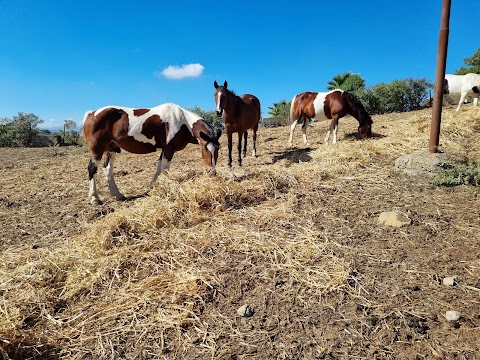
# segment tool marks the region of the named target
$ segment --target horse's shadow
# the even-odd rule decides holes
[[[310,153],[313,149],[309,147],[306,148],[295,148],[280,152],[275,152],[276,156],[273,156],[271,164],[275,163],[282,160],[287,160],[287,167],[294,163],[308,162],[313,159],[310,155]]]
[[[134,201],[135,200],[148,197],[150,192],[149,189],[141,194],[134,195],[128,196],[127,195],[123,201],[126,202]]]
[[[350,140],[356,140],[361,141],[361,140],[358,135],[358,132],[354,132],[350,133],[346,133],[345,135],[345,139]],[[387,136],[382,134],[372,132],[370,139],[380,138],[384,138]]]

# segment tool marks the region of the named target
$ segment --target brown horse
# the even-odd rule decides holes
[[[223,86],[219,86],[215,80],[214,82],[215,91],[214,96],[216,107],[217,116],[223,116],[223,120],[228,141],[228,166],[232,167],[232,133],[238,133],[238,165],[241,165],[242,159],[241,154],[242,144],[242,137],[244,137],[243,157],[246,157],[247,145],[247,130],[252,129],[253,133],[253,156],[256,156],[256,135],[259,125],[261,113],[260,101],[256,96],[249,94],[245,94],[240,96],[236,95],[233,91],[227,88],[227,81],[225,81]]]
[[[371,126],[373,122],[371,118],[360,101],[355,96],[348,92],[338,89],[327,92],[305,92],[295,95],[291,102],[290,115],[290,119],[294,121],[291,126],[289,145],[293,147],[293,134],[297,123],[303,122],[302,129],[304,143],[308,145],[307,132],[307,127],[310,119],[314,118],[318,120],[331,119],[330,127],[325,138],[325,144],[328,144],[329,137],[332,130],[333,138],[332,143],[336,143],[337,132],[339,119],[347,115],[353,116],[359,123],[358,133],[361,139],[371,137]]]
[[[167,170],[175,152],[183,149],[190,143],[201,145],[202,156],[205,164],[211,168],[211,174],[216,175],[215,167],[218,156],[220,131],[216,135],[211,126],[198,115],[170,102],[150,109],[136,109],[124,107],[109,106],[93,111],[86,112],[84,120],[84,132],[86,141],[91,151],[91,157],[88,168],[90,186],[89,197],[91,204],[96,205],[101,204],[96,188],[95,175],[99,164],[103,157],[104,174],[107,180],[110,192],[118,200],[125,200],[125,196],[120,192],[115,182],[113,174],[113,165],[115,154],[120,152],[120,148],[132,153],[141,154],[155,152],[158,148],[162,149],[155,173],[150,183],[150,187],[153,186],[158,176],[163,170]]]

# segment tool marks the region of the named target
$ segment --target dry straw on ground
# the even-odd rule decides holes
[[[162,175],[149,196],[143,196],[158,155],[120,155],[115,172],[120,187],[132,200],[119,204],[108,196],[104,182],[99,182],[104,205],[92,208],[86,200],[88,152],[84,148],[0,149],[3,164],[0,183],[1,258],[0,269],[0,353],[5,358],[115,359],[120,358],[151,359],[227,359],[442,358],[472,359],[480,356],[480,315],[479,190],[475,187],[437,188],[426,180],[407,177],[392,170],[397,156],[427,148],[431,112],[426,110],[406,114],[374,116],[374,138],[363,142],[353,138],[358,123],[350,117],[340,121],[339,142],[335,145],[320,145],[327,123],[314,123],[308,131],[313,146],[305,149],[297,132],[293,149],[286,148],[289,127],[259,130],[258,158],[246,157],[242,168],[235,168],[236,179],[225,165],[225,141],[223,137],[218,178],[206,176],[196,146],[175,155],[169,175]],[[479,139],[480,113],[471,107],[457,113],[448,108],[442,116],[441,148],[456,158],[480,161]],[[410,215],[412,226],[394,230],[377,225],[378,213],[388,210],[399,210]],[[246,303],[255,310],[251,318],[240,318],[236,310]],[[450,309],[461,312],[461,320],[451,323],[441,316]],[[446,288],[440,280],[447,275],[459,276],[459,284]]]

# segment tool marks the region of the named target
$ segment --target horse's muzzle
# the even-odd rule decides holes
[[[216,111],[217,116],[221,117],[223,113],[223,110],[219,110],[221,111]]]

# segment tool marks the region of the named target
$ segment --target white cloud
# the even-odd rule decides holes
[[[171,65],[167,67],[162,71],[155,74],[158,76],[163,76],[170,79],[180,79],[188,77],[198,77],[203,73],[204,67],[203,65],[197,63],[195,64],[187,64],[180,66],[173,66]]]

